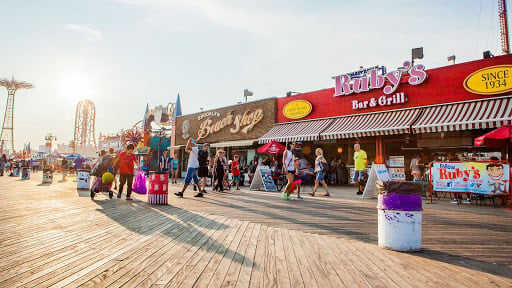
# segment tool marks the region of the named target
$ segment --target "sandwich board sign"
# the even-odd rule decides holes
[[[363,192],[362,198],[377,198],[376,183],[378,181],[383,181],[381,182],[389,181],[392,179],[391,178],[385,165],[386,164],[373,164],[371,168],[369,177],[366,184],[365,188]]]
[[[250,190],[257,190],[272,191],[276,192],[277,188],[272,178],[272,174],[270,169],[269,166],[258,166],[250,186]]]

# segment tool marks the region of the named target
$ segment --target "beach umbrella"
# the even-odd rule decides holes
[[[282,154],[284,151],[286,147],[278,142],[273,140],[273,141],[270,142],[264,145],[257,149],[258,154],[259,153],[278,154]]]
[[[76,159],[81,158],[81,155],[79,154],[70,154],[65,157],[67,159]]]
[[[474,140],[475,145],[478,146],[484,145],[491,148],[506,148],[507,161],[508,159],[508,148],[511,143],[512,145],[512,125],[503,125],[503,126],[492,131],[479,137]]]

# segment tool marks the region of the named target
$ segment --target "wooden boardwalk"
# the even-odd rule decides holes
[[[332,198],[306,197],[304,201],[285,201],[276,193],[241,190],[222,194],[209,192],[204,199],[192,198],[193,191],[188,191],[183,199],[170,197],[168,206],[149,206],[144,196],[136,195],[134,201],[112,199],[99,194],[93,202],[86,191],[77,191],[72,177],[66,182],[55,181],[52,185],[40,185],[41,172],[24,181],[11,177],[0,177],[0,287],[298,287],[512,287],[512,210],[493,206],[451,205],[444,202],[424,205],[423,234],[424,251],[416,253],[401,253],[382,249],[377,246],[377,216],[374,199],[357,199],[350,188],[333,189]],[[169,193],[177,191],[181,186],[172,185]]]

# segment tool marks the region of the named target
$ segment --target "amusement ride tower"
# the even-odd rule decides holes
[[[18,89],[29,89],[34,87],[33,85],[27,82],[19,81],[15,80],[13,76],[12,80],[5,79],[0,79],[0,86],[6,87],[8,94],[7,102],[5,110],[4,118],[2,128],[0,135],[0,153],[5,149],[14,153],[14,136],[13,138],[14,130],[13,126],[14,104],[14,100],[15,94]]]
[[[97,149],[95,137],[95,120],[96,112],[94,103],[91,101],[86,99],[80,101],[77,106],[76,111],[75,125],[73,145],[73,150],[75,154],[78,151],[82,151],[86,146],[90,145]]]

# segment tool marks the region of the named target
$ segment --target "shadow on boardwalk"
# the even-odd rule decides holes
[[[254,216],[252,221],[256,223],[260,219],[275,219],[274,223],[269,224],[276,226],[292,224],[309,227],[315,230],[323,230],[332,235],[343,235],[361,241],[377,245],[378,241],[376,219],[367,215],[375,215],[375,208],[360,206],[355,206],[337,201],[280,201],[271,194],[267,193],[244,195],[247,194],[243,192],[239,194],[225,194],[226,197],[208,198],[209,203],[219,207],[218,211],[228,211],[232,209],[244,212]],[[512,279],[512,268],[494,263],[480,260],[469,255],[457,255],[446,251],[424,248],[423,251],[410,253],[411,255],[441,262]],[[479,234],[486,231],[510,233],[510,226],[502,223],[485,223],[469,219],[461,220],[456,220],[434,213],[427,216],[427,221],[423,223],[424,229],[429,229],[428,225],[434,223],[439,226],[440,222],[447,230],[452,229],[458,230],[469,227]],[[348,223],[353,227],[357,226],[368,227],[367,229],[353,230],[343,226]],[[482,253],[489,253],[485,248],[480,248]],[[319,218],[325,219],[325,223],[319,222]],[[375,233],[369,233],[364,231],[375,231]],[[472,248],[478,248],[475,243]],[[246,197],[251,198],[249,203]]]
[[[225,224],[186,210],[170,206],[151,206],[146,203],[140,201],[122,202],[101,199],[103,200],[92,200],[101,207],[96,210],[118,223],[127,229],[142,235],[150,235],[156,233],[160,233],[176,241],[184,243],[193,246],[199,246],[200,249],[206,249],[203,242],[197,241],[207,235],[197,228],[207,229],[224,230],[231,227]],[[253,262],[248,259],[243,260],[245,256],[224,247],[227,249],[219,249],[215,252],[223,251],[222,254],[233,253],[233,261],[249,266],[253,267]],[[208,235],[210,243],[223,247],[221,243],[214,240]],[[133,221],[133,217],[139,217],[141,221]],[[159,229],[163,225],[169,228]]]

